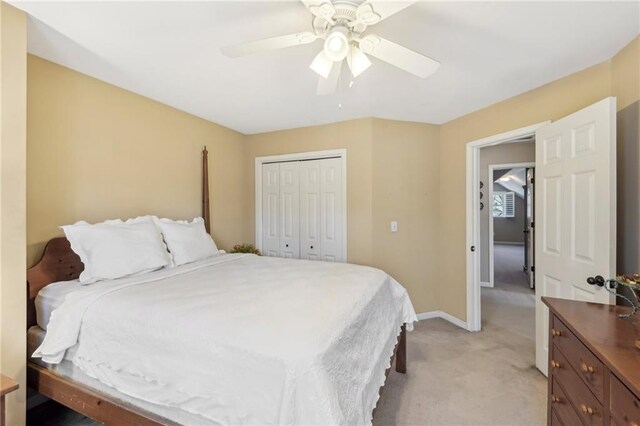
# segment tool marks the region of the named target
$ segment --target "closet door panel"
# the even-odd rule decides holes
[[[299,205],[300,201],[299,174],[299,162],[280,163],[280,252],[282,257],[289,258],[300,258],[299,244],[300,242],[299,225]]]
[[[279,218],[280,214],[280,164],[262,164],[262,254],[268,256],[280,256],[280,222]]]
[[[340,262],[344,261],[343,244],[343,212],[345,207],[343,201],[343,191],[342,160],[339,158],[321,160],[320,165],[320,215],[321,219],[320,226],[320,235],[321,259],[327,261]]]
[[[320,244],[321,230],[321,215],[320,172],[320,160],[300,161],[300,258],[311,260],[321,260]]]

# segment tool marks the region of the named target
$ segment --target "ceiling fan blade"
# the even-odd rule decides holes
[[[368,35],[361,39],[359,43],[359,48],[364,52],[381,60],[424,79],[435,72],[441,64],[439,62],[388,40],[374,35]]]
[[[367,0],[358,7],[356,11],[357,20],[367,25],[373,25],[401,11],[417,2],[415,1],[400,1],[378,0]]]
[[[302,32],[270,38],[232,46],[222,47],[221,52],[226,56],[234,58],[261,52],[280,49],[304,44],[308,44],[314,41],[318,38],[313,32]]]
[[[334,62],[328,77],[326,79],[319,77],[317,89],[317,95],[328,95],[334,93],[337,87],[339,81],[341,69],[343,61]]]

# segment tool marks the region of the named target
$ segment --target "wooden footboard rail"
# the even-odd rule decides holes
[[[27,383],[29,387],[43,395],[77,412],[106,425],[130,426],[171,425],[175,424],[165,419],[129,404],[101,393],[68,378],[64,377],[33,362],[29,361],[27,365]],[[403,324],[397,344],[391,359],[391,365],[395,362],[395,370],[400,373],[406,373],[406,330]],[[384,385],[380,389],[381,396]],[[386,372],[387,377],[391,367]]]
[[[174,424],[165,419],[117,399],[105,395],[29,361],[27,365],[27,382],[28,386],[43,395],[77,412],[106,425],[131,426],[170,425]]]

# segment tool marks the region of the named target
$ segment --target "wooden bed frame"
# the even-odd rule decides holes
[[[68,378],[62,376],[27,359],[27,383],[29,387],[43,395],[60,403],[77,412],[107,425],[146,425],[173,424],[166,419],[135,406],[104,394]],[[46,245],[42,258],[36,265],[27,270],[27,329],[37,324],[36,317],[35,299],[39,291],[47,285],[54,282],[76,280],[85,267],[79,257],[71,249],[69,241],[64,237],[52,238]],[[208,233],[210,231],[207,151],[205,146],[202,152],[202,215]],[[396,372],[406,373],[406,332],[404,324],[391,360],[391,366],[395,358]],[[390,368],[386,372],[387,376]]]

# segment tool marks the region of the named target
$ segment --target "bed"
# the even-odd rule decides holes
[[[82,286],[76,282],[84,266],[64,237],[50,240],[39,263],[27,271],[29,355],[37,348],[38,358],[28,359],[28,384],[36,391],[98,421],[110,424],[368,424],[394,357],[397,372],[406,372],[406,331],[417,318],[405,289],[381,270],[354,265],[262,257],[244,254],[222,254],[183,266]]]

